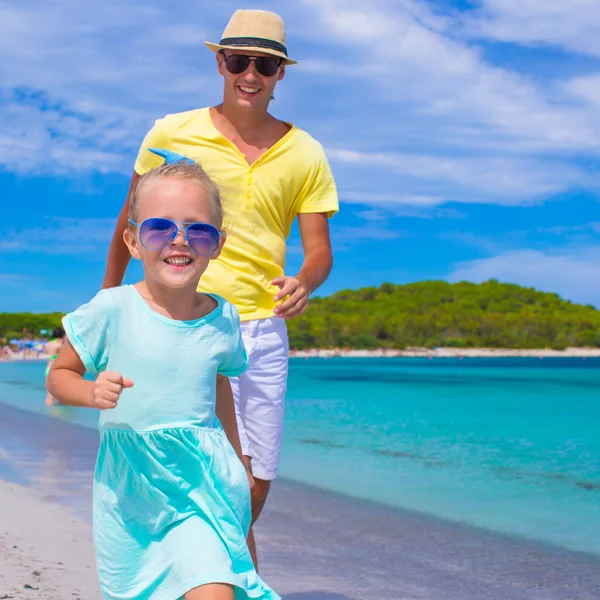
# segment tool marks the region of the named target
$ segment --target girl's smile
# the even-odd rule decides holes
[[[169,266],[176,270],[181,270],[186,268],[190,266],[193,261],[193,257],[181,254],[173,254],[163,260],[169,265]]]

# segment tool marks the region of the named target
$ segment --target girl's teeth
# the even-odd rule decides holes
[[[188,258],[169,258],[165,261],[169,264],[176,266],[181,266],[189,264],[192,260]]]
[[[244,87],[240,86],[240,89],[245,92],[248,93],[254,93],[258,91],[257,89]]]

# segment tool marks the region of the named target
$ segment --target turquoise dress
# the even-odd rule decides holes
[[[132,285],[101,291],[92,301],[64,317],[63,324],[68,337],[88,371],[98,373],[105,370],[116,371],[133,380],[134,387],[123,390],[116,408],[100,412],[100,446],[94,477],[93,522],[98,571],[103,597],[110,600],[176,600],[195,587],[209,583],[227,583],[234,586],[236,600],[256,599],[277,600],[281,597],[269,588],[256,573],[245,541],[251,521],[250,492],[245,470],[226,437],[215,413],[216,375],[237,376],[246,368],[247,359],[241,337],[238,312],[232,305],[215,295],[218,307],[203,318],[191,321],[175,321],[153,311]]]

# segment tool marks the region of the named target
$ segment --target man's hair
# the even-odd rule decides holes
[[[223,219],[223,211],[219,189],[206,173],[202,167],[196,163],[189,163],[184,161],[180,161],[172,164],[163,163],[158,167],[149,171],[140,178],[132,192],[129,203],[129,219],[136,222],[136,211],[139,198],[142,191],[152,185],[153,182],[162,179],[173,179],[191,182],[195,184],[205,192],[211,199],[214,205],[215,217],[215,225],[221,230]]]

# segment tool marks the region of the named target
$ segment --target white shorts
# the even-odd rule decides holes
[[[288,357],[289,347],[285,320],[278,317],[247,321],[241,323],[242,336],[248,356],[248,369],[238,377],[230,378],[236,406],[236,413],[243,454],[252,458],[251,462],[253,475],[259,479],[272,480],[276,478],[279,466],[284,420],[284,404],[288,373]]]

